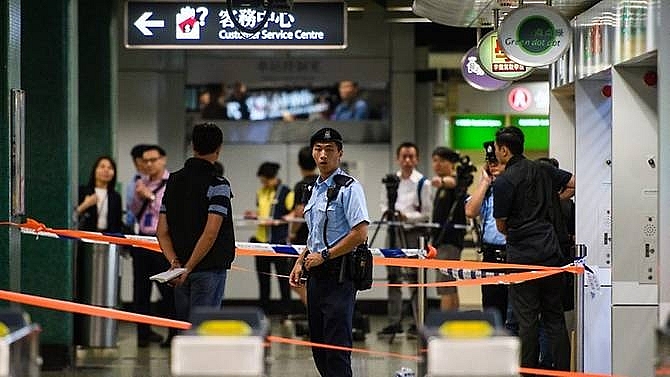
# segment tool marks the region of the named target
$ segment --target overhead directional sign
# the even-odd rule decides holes
[[[134,26],[145,36],[152,36],[154,35],[150,29],[151,28],[164,28],[164,20],[149,20],[153,13],[151,12],[145,12],[134,22]]]
[[[205,2],[201,3],[185,2],[127,2],[125,14],[125,45],[129,48],[182,49],[252,49],[261,48],[284,49],[341,49],[346,47],[347,42],[346,35],[346,5],[342,2],[296,2],[290,12],[271,11],[264,26],[258,33],[251,35],[238,31],[230,17],[234,18],[246,27],[252,28],[266,18],[265,11],[233,9],[233,15],[229,13],[225,2]]]

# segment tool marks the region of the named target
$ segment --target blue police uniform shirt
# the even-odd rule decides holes
[[[304,215],[309,231],[307,246],[311,252],[321,252],[327,248],[323,238],[323,229],[327,213],[328,222],[326,235],[329,247],[333,246],[350,232],[351,228],[363,222],[369,223],[369,219],[364,192],[360,183],[356,180],[348,186],[341,187],[335,200],[331,201],[326,209],[328,187],[335,185],[333,177],[339,174],[349,176],[339,168],[324,181],[319,177],[314,185],[309,202],[305,206]]]
[[[480,211],[480,215],[482,220],[483,242],[488,244],[499,245],[506,245],[506,239],[504,235],[498,231],[495,219],[493,216],[493,195],[491,192],[482,204]]]

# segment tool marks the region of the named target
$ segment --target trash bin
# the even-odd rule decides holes
[[[85,243],[80,243],[77,252],[76,288],[77,302],[110,308],[116,308],[118,301],[119,269],[119,253],[117,245],[112,245]],[[81,346],[97,348],[111,348],[117,346],[117,321],[112,319],[86,315],[75,316],[76,343]]]

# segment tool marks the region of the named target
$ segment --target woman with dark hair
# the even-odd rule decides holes
[[[90,231],[102,231],[114,233],[121,233],[122,217],[121,197],[115,188],[117,179],[116,174],[116,165],[113,159],[108,156],[102,156],[97,158],[92,168],[87,185],[79,186],[79,204],[75,209],[79,225],[79,229]]]

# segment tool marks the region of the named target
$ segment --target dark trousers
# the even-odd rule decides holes
[[[272,257],[258,256],[254,258],[258,278],[260,295],[260,307],[268,314],[270,303],[270,278],[271,268],[274,263],[276,273],[279,275],[288,275],[292,267],[291,263],[292,261],[290,257]],[[281,298],[281,307],[285,314],[290,314],[291,294],[288,278],[282,277],[277,277]]]
[[[149,280],[151,276],[169,269],[170,264],[161,253],[141,248],[132,248],[133,268],[133,291],[134,311],[140,314],[151,315],[151,294],[153,281]],[[166,284],[156,284],[162,297],[159,307],[159,315],[163,317],[172,319],[176,318],[174,289],[170,286]],[[137,335],[138,339],[145,339],[149,336],[150,330],[150,325],[137,323]],[[170,336],[175,334],[176,330],[170,328]]]
[[[506,323],[507,318],[508,298],[508,286],[504,284],[500,284],[496,285],[481,285],[482,301],[482,307],[485,309],[494,310],[499,313],[503,324]],[[486,244],[482,246],[483,262],[500,263],[505,263],[504,246],[494,246]]]
[[[533,280],[518,284],[510,285],[510,298],[514,315],[519,321],[519,335],[521,342],[521,367],[537,368],[539,360],[539,337],[538,330],[541,317],[542,324],[550,345],[555,370],[570,370],[570,345],[563,312],[562,293],[564,286],[563,277],[560,273],[547,277]]]
[[[339,268],[334,268],[329,271],[311,271],[307,286],[307,293],[308,319],[311,342],[348,347],[352,347],[353,341],[352,330],[355,296],[356,292],[351,281],[347,279],[339,283]],[[312,352],[316,367],[321,377],[352,377],[351,351],[342,351],[313,347]],[[330,262],[339,262],[337,259]]]

